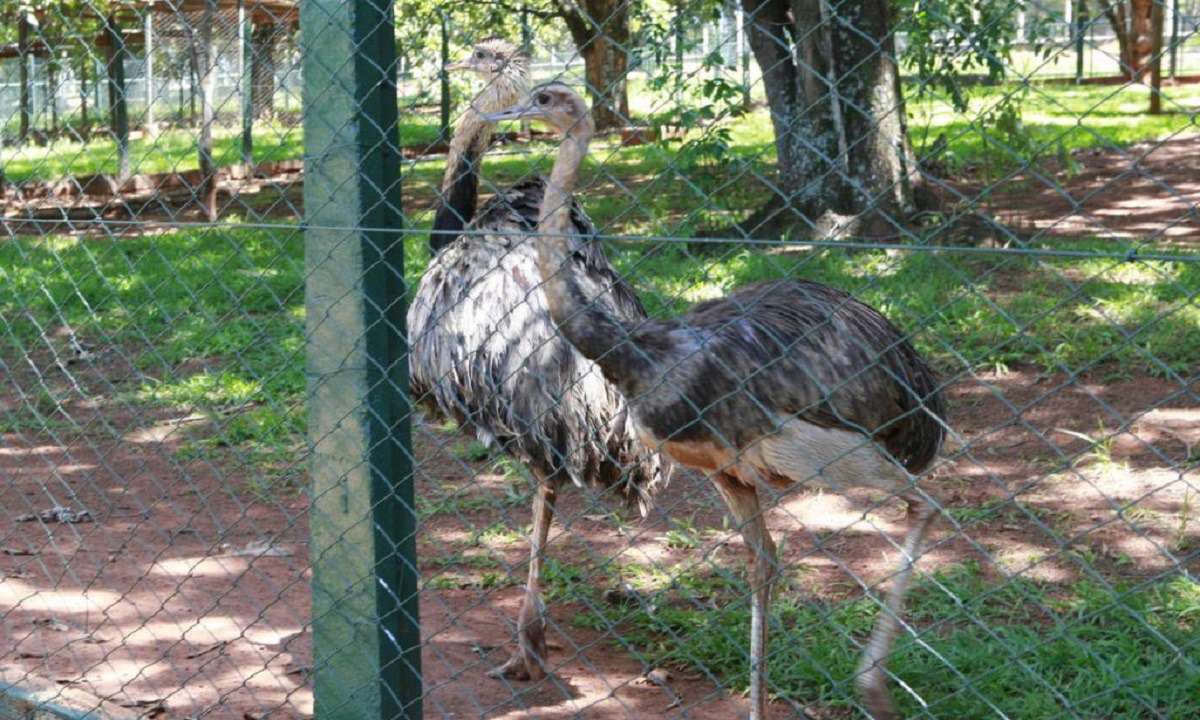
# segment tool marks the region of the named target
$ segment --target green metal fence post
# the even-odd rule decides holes
[[[404,317],[402,218],[400,196],[394,23],[391,0],[308,0],[301,5],[304,83],[307,351],[309,435],[313,453],[310,515],[316,716],[324,720],[422,717],[416,554]]]

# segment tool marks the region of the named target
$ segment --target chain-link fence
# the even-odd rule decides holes
[[[1188,718],[1200,715],[1200,252],[1197,15],[1191,0],[1060,3],[848,0],[460,2],[352,0],[29,0],[0,7],[0,717],[581,717],[585,718],[886,717],[889,690],[902,718]]]

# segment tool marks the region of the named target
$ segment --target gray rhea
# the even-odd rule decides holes
[[[542,203],[538,229],[538,266],[556,326],[583,355],[596,361],[605,376],[628,399],[633,420],[645,444],[710,477],[738,524],[754,560],[751,641],[751,718],[766,718],[767,615],[772,582],[777,570],[775,546],[764,522],[760,493],[773,497],[801,484],[818,484],[838,492],[856,486],[874,487],[904,497],[909,503],[909,530],[899,566],[856,677],[867,711],[877,719],[896,717],[883,668],[898,629],[911,568],[936,512],[914,481],[932,463],[942,443],[944,406],[934,374],[905,338],[882,314],[839,290],[813,282],[784,280],[748,285],[721,299],[699,304],[677,319],[631,320],[612,313],[595,290],[563,270],[576,241],[568,200],[593,132],[587,104],[568,87],[555,83],[536,88],[524,102],[488,118],[540,117],[565,133]]]
[[[540,178],[521,183],[496,195],[453,241],[431,238],[436,253],[420,283],[408,310],[411,394],[426,408],[453,418],[491,447],[498,447],[527,467],[536,480],[529,574],[518,622],[518,647],[510,659],[492,674],[514,679],[543,678],[547,654],[540,574],[556,497],[564,482],[610,490],[647,512],[653,493],[668,479],[669,467],[640,444],[620,393],[556,331],[549,315],[537,266],[537,250],[528,235],[535,230],[546,182]],[[571,258],[565,267],[611,316],[634,322],[645,318],[645,312],[633,291],[623,282],[593,238],[595,230],[579,205],[570,199],[566,215],[572,228]],[[452,148],[481,147],[471,133],[491,133],[493,123],[480,117],[458,125]],[[492,98],[477,98],[474,106],[496,109]],[[460,182],[452,167],[446,174],[446,184]]]
[[[431,250],[435,252],[455,240],[474,216],[477,207],[480,165],[492,139],[494,124],[483,119],[483,113],[502,109],[513,103],[528,90],[529,56],[522,50],[501,38],[488,38],[478,43],[467,58],[447,65],[445,71],[465,71],[475,73],[483,80],[484,86],[461,115],[449,144],[447,161],[430,237]]]

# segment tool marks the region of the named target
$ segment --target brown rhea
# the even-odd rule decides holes
[[[875,310],[839,290],[818,283],[788,280],[758,283],[696,306],[679,318],[631,321],[612,315],[591,289],[561,269],[571,256],[573,229],[569,220],[569,198],[594,131],[586,103],[564,84],[535,87],[527,101],[488,118],[541,118],[565,134],[544,196],[538,227],[538,261],[552,318],[563,335],[586,357],[592,359],[626,398],[638,432],[648,447],[656,447],[677,462],[706,473],[734,516],[754,560],[751,635],[751,719],[766,718],[767,621],[772,581],[777,573],[776,548],[764,521],[761,494],[774,498],[801,484],[818,484],[836,491],[863,485],[883,490],[908,500],[910,529],[886,601],[864,653],[856,680],[869,714],[878,719],[896,717],[886,680],[885,664],[897,632],[911,570],[936,511],[929,497],[917,488],[916,480],[933,462],[944,437],[943,402],[933,373],[899,330]]]

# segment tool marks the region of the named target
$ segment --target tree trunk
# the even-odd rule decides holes
[[[109,16],[105,21],[104,31],[107,37],[106,48],[106,69],[111,129],[117,145],[118,160],[119,164],[118,177],[122,182],[129,177],[131,171],[129,151],[129,129],[126,94],[125,61],[127,50],[115,16]]]
[[[1156,44],[1161,44],[1162,23],[1155,24],[1153,17],[1156,7],[1161,14],[1161,0],[1118,0],[1115,4],[1109,0],[1099,0],[1101,9],[1113,29],[1118,41],[1121,71],[1126,80],[1147,80],[1151,70],[1150,60]]]
[[[761,236],[777,236],[784,233],[815,237],[894,237],[911,209],[911,156],[907,140],[904,110],[886,0],[870,0],[833,6],[826,0],[743,0],[751,47],[761,69],[775,135],[779,176],[778,197],[740,226],[743,232]]]
[[[283,31],[280,25],[273,24],[255,24],[251,36],[251,106],[254,119],[267,119],[273,116],[274,110],[276,55],[280,37]]]
[[[213,28],[217,10],[217,0],[206,0],[200,26],[192,34],[191,50],[194,73],[200,86],[201,126],[197,146],[201,180],[197,195],[206,218],[210,223],[217,220],[217,181],[213,150],[214,99],[215,89],[215,48],[213,44]]]
[[[18,32],[19,88],[19,126],[18,143],[23,145],[27,140],[30,128],[31,107],[29,65],[29,23],[25,9],[19,9]]]
[[[593,119],[598,130],[602,131],[623,126],[629,123],[629,110],[627,86],[628,54],[630,42],[629,19],[629,3],[625,0],[557,0],[558,12],[566,23],[575,44],[584,60],[586,81],[591,98]]]
[[[585,76],[591,98],[593,118],[598,130],[605,130],[629,125],[629,111],[626,78],[628,63],[628,55],[610,39],[601,37],[593,39],[582,51],[585,63]]]
[[[1161,86],[1162,82],[1162,64],[1164,25],[1164,15],[1163,0],[1153,2],[1151,14],[1151,36],[1152,44],[1151,49],[1150,70],[1151,88],[1149,113],[1154,114],[1161,114],[1162,108]]]

